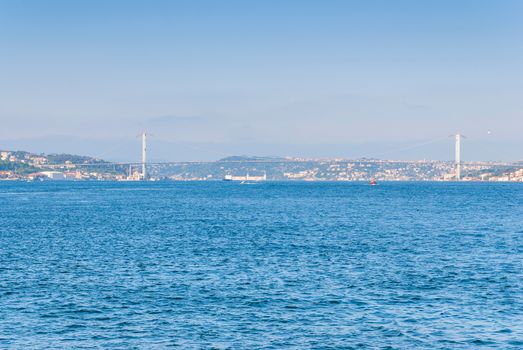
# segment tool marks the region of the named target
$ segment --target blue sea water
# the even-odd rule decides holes
[[[523,348],[523,184],[459,183],[381,183],[378,187],[360,183],[330,183],[270,182],[251,185],[223,182],[163,182],[153,183],[63,182],[29,183],[2,182],[0,188],[0,348],[19,349],[59,348],[158,349],[168,348],[265,349],[324,349],[377,348],[398,349]]]

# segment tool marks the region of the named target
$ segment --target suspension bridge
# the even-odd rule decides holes
[[[462,167],[477,166],[505,168],[509,168],[522,166],[522,162],[498,162],[462,161],[461,156],[461,144],[464,137],[460,132],[450,136],[454,138],[455,144],[455,152],[453,161],[407,160],[387,160],[377,159],[377,157],[410,150],[426,146],[449,138],[449,136],[434,139],[406,147],[390,150],[386,152],[371,155],[367,158],[350,159],[346,158],[266,158],[224,159],[212,161],[176,161],[148,162],[147,132],[144,132],[140,135],[141,139],[141,161],[121,162],[99,161],[79,163],[53,164],[52,166],[57,168],[66,167],[73,167],[77,168],[86,167],[129,167],[129,176],[133,169],[140,169],[140,179],[148,179],[148,167],[160,167],[217,164],[294,164],[317,162],[327,163],[332,162],[371,163],[404,164],[443,163],[453,163],[455,166],[455,179],[460,181],[462,174]]]

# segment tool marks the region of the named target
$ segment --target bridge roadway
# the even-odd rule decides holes
[[[226,164],[255,163],[275,164],[288,163],[309,163],[313,162],[324,163],[355,163],[398,164],[428,164],[439,163],[454,164],[454,161],[419,161],[395,160],[348,159],[288,159],[276,160],[266,159],[256,160],[240,160],[196,161],[153,162],[147,162],[146,166],[157,165],[177,166],[184,165]],[[102,162],[98,163],[87,163],[51,164],[52,167],[60,168],[64,167],[103,166],[133,166],[141,165],[141,162]],[[523,167],[523,162],[501,162],[471,161],[460,163],[465,166],[507,167]]]

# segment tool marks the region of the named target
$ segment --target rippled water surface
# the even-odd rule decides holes
[[[383,183],[378,186],[350,183],[266,183],[251,185],[222,182],[176,183],[4,183],[0,183],[0,348],[56,348],[161,349],[170,347],[231,349],[335,348],[523,348],[523,184],[453,183]]]

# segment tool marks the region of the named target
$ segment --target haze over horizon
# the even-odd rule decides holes
[[[453,159],[453,141],[446,136],[459,131],[469,137],[463,143],[463,160],[523,160],[521,97],[523,93],[523,16],[523,2],[514,0],[496,1],[277,1],[55,1],[0,1],[0,77],[0,149],[21,149],[36,152],[76,153],[123,161],[138,160],[140,144],[135,136],[144,129],[151,133],[150,147],[151,161],[210,160],[239,154],[281,156],[412,159]]]

